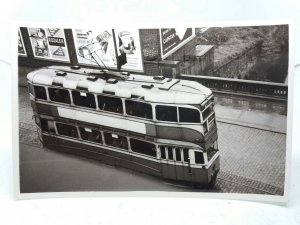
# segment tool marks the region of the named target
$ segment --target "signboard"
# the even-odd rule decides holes
[[[34,57],[43,59],[47,59],[61,61],[69,61],[68,49],[67,48],[66,41],[63,29],[59,28],[28,28],[29,35],[34,55]]]
[[[73,34],[77,56],[78,62],[80,64],[90,65],[99,67],[103,68],[116,69],[120,70],[131,71],[143,72],[143,65],[141,48],[140,43],[140,38],[138,29],[134,30],[108,29],[73,29]]]
[[[170,28],[160,29],[161,44],[162,48],[161,49],[161,53],[162,59],[164,59],[186,43],[190,40],[195,36],[193,28]]]
[[[116,69],[117,67],[115,48],[112,29],[73,29],[73,34],[78,61],[80,65],[81,64],[91,65]]]
[[[20,30],[19,28],[18,33],[18,55],[23,56],[27,56],[23,40]]]
[[[137,29],[115,29],[115,35],[117,51],[119,61],[121,70],[143,72],[143,65],[142,52],[140,40],[139,30]]]

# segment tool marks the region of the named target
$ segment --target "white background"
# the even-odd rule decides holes
[[[55,0],[42,2],[41,0],[28,0],[18,1],[10,0],[1,3],[0,22],[1,26],[0,47],[0,145],[0,224],[75,224],[170,224],[227,224],[236,225],[259,224],[300,224],[300,156],[299,152],[300,122],[300,67],[296,67],[294,81],[294,112],[292,162],[292,174],[290,190],[290,200],[288,205],[282,206],[269,203],[264,203],[230,200],[220,200],[185,198],[140,198],[124,197],[76,198],[13,201],[12,196],[12,161],[11,138],[11,101],[10,94],[12,53],[11,49],[11,26],[13,20],[33,22],[78,22],[85,23],[93,22],[104,23],[109,20],[117,25],[119,21],[130,24],[137,22],[154,23],[164,22],[169,24],[220,21],[266,20],[291,18],[295,19],[296,31],[296,51],[295,64],[300,64],[300,0],[277,0],[253,1],[229,0],[225,1],[207,0],[180,1],[176,0],[149,0],[145,1],[137,0],[116,1],[112,0]]]

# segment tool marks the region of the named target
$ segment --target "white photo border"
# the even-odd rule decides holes
[[[283,20],[250,21],[240,21],[204,23],[192,23],[187,26],[192,27],[212,27],[247,26],[280,25],[289,25],[289,44],[288,89],[288,112],[287,116],[286,157],[284,191],[283,196],[278,196],[255,194],[223,193],[206,193],[174,192],[152,191],[109,192],[105,191],[97,192],[68,192],[34,193],[20,193],[19,149],[19,131],[18,86],[18,62],[17,45],[15,44],[17,41],[17,32],[19,27],[65,27],[66,29],[69,27],[86,27],[86,26],[75,24],[72,25],[68,24],[35,23],[15,22],[12,28],[12,53],[13,57],[12,76],[12,130],[13,162],[13,176],[14,198],[19,199],[61,198],[80,197],[161,197],[196,198],[207,198],[222,199],[245,200],[262,202],[281,203],[286,204],[288,201],[290,188],[292,145],[293,117],[294,87],[294,58],[295,54],[294,31],[294,21],[290,19],[281,19]],[[141,29],[145,29],[161,27],[174,27],[174,24],[138,24],[138,23],[133,26]],[[177,24],[176,27],[180,26],[187,27],[186,24]]]

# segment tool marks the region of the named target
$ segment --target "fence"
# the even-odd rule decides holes
[[[203,76],[197,75],[197,76],[181,74],[177,77],[180,79],[196,81],[213,90],[214,91],[222,91],[231,93],[250,94],[248,95],[270,97],[283,100],[287,100],[288,94],[288,86],[285,84],[266,82],[246,80],[232,79],[217,77],[213,77]]]

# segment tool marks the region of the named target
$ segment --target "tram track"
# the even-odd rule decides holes
[[[216,119],[216,122],[219,123],[227,124],[232,125],[243,127],[259,130],[275,133],[286,135],[286,132],[278,131],[270,129],[254,126],[253,126],[246,124],[234,122],[227,121],[220,119],[222,120]]]

